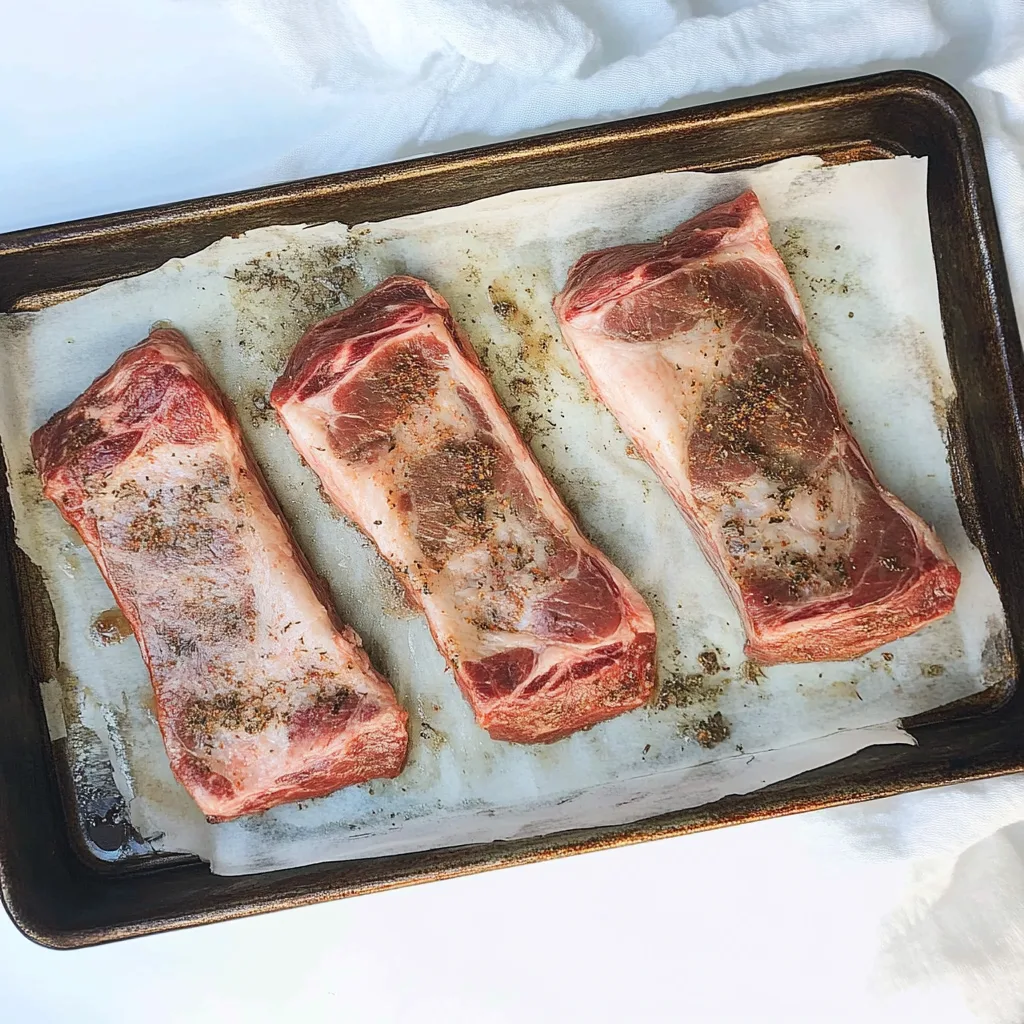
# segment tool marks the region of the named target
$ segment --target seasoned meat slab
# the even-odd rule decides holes
[[[242,438],[236,418],[198,356],[179,332],[161,328],[123,355],[74,402],[33,434],[31,449],[47,495],[85,541],[135,633],[154,685],[157,716],[174,774],[211,821],[221,821],[286,802],[323,795],[342,786],[400,773],[407,748],[406,716],[386,682],[374,671],[354,632],[336,621],[323,590],[297,547]]]
[[[653,689],[655,634],[650,610],[628,581],[579,531],[502,408],[471,346],[456,328],[445,300],[422,281],[409,277],[392,277],[347,309],[313,326],[299,342],[270,398],[300,454],[316,472],[332,501],[368,534],[404,584],[410,600],[424,611],[433,635],[481,725],[496,739],[524,742],[550,741],[645,703]]]
[[[571,268],[565,288],[553,302],[562,330],[592,386],[669,490],[740,612],[747,635],[748,655],[764,663],[849,659],[918,629],[951,611],[961,576],[932,528],[880,484],[846,425],[808,334],[802,307],[785,267],[771,243],[766,220],[754,193],[749,191],[682,224],[659,242],[621,246],[585,255]]]

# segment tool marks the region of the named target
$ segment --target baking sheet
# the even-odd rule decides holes
[[[375,225],[268,228],[223,241],[194,256],[40,313],[10,316],[1,323],[13,372],[0,384],[0,422],[20,545],[43,572],[60,627],[61,672],[48,686],[48,716],[96,736],[130,805],[132,822],[158,849],[195,851],[219,872],[232,873],[629,821],[751,789],[845,756],[871,743],[907,741],[892,722],[1004,681],[1009,672],[1005,626],[996,591],[959,521],[943,440],[946,406],[953,394],[942,338],[925,200],[925,161],[905,158],[828,168],[802,157],[758,170],[720,174],[677,173],[540,189]],[[965,577],[953,616],[855,662],[759,669],[743,660],[739,619],[668,497],[604,410],[592,400],[555,327],[549,304],[574,259],[590,248],[659,236],[681,220],[748,187],[756,190],[807,310],[811,331],[854,430],[886,485],[935,525]],[[89,555],[42,495],[28,455],[28,434],[162,319],[185,330],[238,408],[244,429],[305,550],[410,712],[410,761],[403,775],[233,823],[210,827],[170,774],[153,715],[149,680],[132,638],[103,646],[93,624],[113,602]],[[477,727],[426,631],[370,545],[327,506],[268,409],[265,395],[303,328],[396,271],[422,275],[445,294],[492,375],[501,397],[588,535],[616,561],[649,600],[658,621],[663,690],[655,704],[549,746],[532,748],[496,743]]]

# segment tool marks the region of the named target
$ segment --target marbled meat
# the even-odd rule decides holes
[[[809,337],[801,304],[785,267],[770,240],[767,222],[753,191],[686,221],[659,242],[625,245],[588,254],[577,261],[554,305],[564,335],[594,389],[669,490],[738,608],[746,630],[748,655],[763,663],[849,659],[917,630],[951,611],[961,576],[932,528],[880,484],[848,428]]]
[[[337,621],[326,593],[297,547],[244,441],[235,416],[198,356],[179,332],[161,328],[123,355],[74,402],[33,434],[32,450],[46,493],[83,538],[135,633],[154,685],[157,717],[174,774],[211,821],[221,821],[291,801],[324,795],[342,786],[400,773],[407,748],[406,717],[387,682],[373,669],[354,632]]]
[[[650,609],[624,576],[583,537],[504,411],[470,344],[457,329],[445,300],[420,279],[394,276],[339,313],[313,326],[299,342],[270,398],[300,454],[315,471],[333,502],[370,536],[402,582],[412,603],[424,611],[432,634],[481,725],[496,739],[524,742],[549,741],[644,704],[654,686],[655,631]]]

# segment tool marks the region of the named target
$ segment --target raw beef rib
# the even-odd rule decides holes
[[[802,308],[787,271],[769,239],[768,225],[753,191],[687,221],[658,243],[626,245],[585,255],[575,264],[554,304],[561,328],[592,386],[669,490],[742,614],[750,657],[765,663],[849,659],[916,630],[951,611],[961,576],[934,532],[897,498],[882,488],[845,423],[808,335]]]
[[[621,573],[582,536],[503,410],[469,343],[458,333],[445,300],[419,279],[394,276],[343,311],[313,326],[301,339],[270,397],[299,452],[314,470],[333,501],[371,537],[404,584],[411,601],[423,609],[435,639],[480,722],[494,738],[522,742],[549,741],[645,703],[654,685],[654,623],[648,607]]]
[[[400,773],[407,748],[406,716],[386,682],[374,671],[353,630],[340,625],[325,605],[326,595],[296,545],[243,440],[232,410],[181,333],[163,328],[120,357],[111,369],[32,436],[32,450],[46,493],[83,538],[133,628],[154,685],[157,715],[173,772],[211,821],[221,821],[290,801],[323,795],[345,785]]]

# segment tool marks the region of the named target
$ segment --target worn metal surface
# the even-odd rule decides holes
[[[39,309],[111,280],[152,270],[171,257],[190,255],[225,235],[274,224],[377,220],[452,205],[515,189],[673,169],[712,170],[756,165],[799,154],[820,154],[830,163],[906,154],[929,156],[929,209],[946,342],[959,399],[950,416],[951,457],[964,523],[981,548],[1002,592],[1019,666],[1024,618],[1024,434],[1021,427],[1024,369],[977,126],[963,98],[938,80],[908,71],[877,76],[604,125],[340,175],[0,236],[0,311]],[[26,935],[49,946],[67,948],[276,909],[885,795],[1024,768],[1024,695],[1018,690],[975,698],[909,722],[919,747],[879,747],[752,794],[628,825],[553,834],[545,837],[237,877],[214,876],[194,857],[152,854],[136,844],[122,813],[101,790],[92,804],[82,798],[82,781],[70,778],[65,738],[50,742],[38,685],[56,672],[56,631],[40,579],[14,545],[5,487],[0,502],[0,672],[0,885],[7,910]]]

